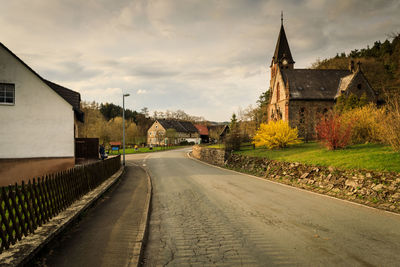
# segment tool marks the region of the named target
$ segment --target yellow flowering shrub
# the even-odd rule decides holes
[[[287,122],[280,120],[278,121],[271,121],[267,124],[262,123],[256,133],[253,139],[253,142],[257,148],[258,147],[264,146],[269,149],[279,148],[283,148],[292,145],[301,143],[301,141],[298,137],[298,132],[297,128],[290,128]]]

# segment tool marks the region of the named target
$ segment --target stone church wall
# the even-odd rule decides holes
[[[292,128],[297,127],[299,132],[299,136],[303,138],[306,141],[315,139],[315,127],[320,116],[333,108],[334,102],[332,101],[306,101],[290,101],[289,106],[289,123]]]

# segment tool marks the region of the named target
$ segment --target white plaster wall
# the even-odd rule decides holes
[[[15,105],[0,105],[0,158],[25,158],[48,157],[74,157],[74,113],[71,105],[43,82],[34,74],[3,48],[0,45],[0,82],[12,83],[15,84]]]

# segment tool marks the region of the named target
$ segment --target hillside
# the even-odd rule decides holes
[[[392,36],[391,40],[385,40],[384,42],[376,41],[372,47],[367,46],[367,48],[357,49],[352,50],[350,53],[338,53],[335,57],[321,60],[319,59],[314,63],[312,64],[312,68],[317,69],[347,69],[352,58],[356,62],[360,61],[362,63],[361,68],[374,89],[380,93],[385,92],[400,92],[400,34]]]

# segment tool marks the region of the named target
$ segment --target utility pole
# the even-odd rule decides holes
[[[131,94],[123,94],[123,166],[125,166],[125,97],[127,97]]]

